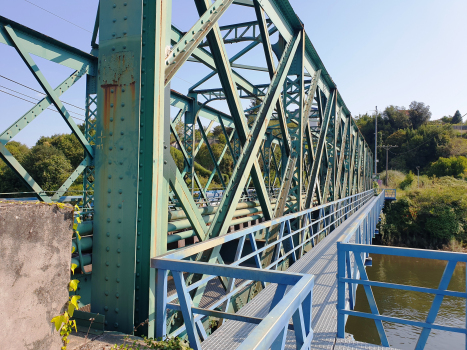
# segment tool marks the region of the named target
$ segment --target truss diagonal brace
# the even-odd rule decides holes
[[[5,144],[23,129],[32,121],[42,112],[52,104],[51,99],[47,96],[41,100],[33,107],[19,118],[7,129],[0,135],[0,142]],[[80,79],[86,72],[84,71],[75,71],[53,91],[59,96],[65,92],[70,87]]]
[[[19,39],[11,26],[8,25],[4,27],[6,32],[9,36],[17,51],[47,95],[55,106],[74,134],[85,149],[88,155],[92,158],[94,157],[93,149],[81,131],[75,123],[62,103],[35,63],[30,55],[22,46]]]
[[[321,126],[319,139],[312,167],[311,176],[309,184],[305,206],[306,208],[310,208],[315,189],[316,188],[318,175],[321,164],[324,151],[326,147],[326,136],[330,119],[332,114],[335,110],[337,94],[337,90],[334,89],[331,96],[328,100],[326,105],[323,122]]]
[[[165,85],[167,85],[186,60],[190,57],[192,53],[211,30],[233,1],[234,0],[226,0],[224,3],[223,0],[218,2],[214,2],[204,13],[194,25],[181,39],[172,49],[165,61],[166,66],[165,73]]]
[[[212,224],[209,228],[208,236],[215,232],[218,236],[226,233],[241,194],[241,190],[245,184],[249,173],[252,167],[267,128],[268,123],[273,111],[273,107],[279,98],[281,89],[300,41],[301,33],[298,33],[288,45],[279,64],[279,68],[275,74],[264,100],[265,103],[261,106],[254,124],[246,142],[242,153],[236,165],[226,190],[226,194],[223,198]]]

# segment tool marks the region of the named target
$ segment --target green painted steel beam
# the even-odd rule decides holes
[[[168,83],[205,37],[217,23],[219,19],[229,7],[233,0],[223,0],[220,4],[215,2],[201,15],[199,19],[173,47],[170,52],[169,52],[165,61],[166,68],[165,69],[165,84],[169,84]]]
[[[83,70],[88,70],[91,75],[97,75],[97,57],[82,51],[29,28],[0,15],[0,43],[11,46],[15,46],[4,27],[9,26],[14,29],[17,36],[17,40],[21,46],[27,48],[28,52],[42,58],[65,66],[78,71]]]
[[[28,46],[21,41],[17,34],[11,26],[7,25],[4,28],[12,43],[23,60],[40,85],[44,90],[48,97],[55,106],[62,117],[90,157],[94,157],[94,153],[92,148],[62,103],[53,89],[47,81],[28,52]],[[79,69],[84,73],[87,70],[84,68]]]

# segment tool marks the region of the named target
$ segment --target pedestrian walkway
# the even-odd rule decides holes
[[[313,305],[312,322],[314,334],[310,349],[327,349],[334,350],[357,349],[389,349],[371,344],[357,342],[350,338],[345,339],[337,339],[337,312],[336,308],[337,298],[337,283],[336,279],[337,269],[337,251],[336,242],[346,229],[364,208],[374,204],[372,199],[320,242],[286,271],[296,273],[313,274],[315,278],[313,293]],[[202,343],[203,350],[235,349],[244,341],[255,325],[236,321],[227,321]],[[263,318],[268,314],[271,302],[277,285],[271,283],[250,302],[240,310],[237,314]],[[287,336],[285,349],[296,350],[294,332],[289,330]]]

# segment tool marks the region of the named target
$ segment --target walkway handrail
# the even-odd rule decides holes
[[[337,305],[338,315],[337,322],[338,338],[344,338],[346,318],[350,315],[374,320],[382,345],[388,348],[389,344],[382,321],[404,324],[423,328],[416,346],[417,350],[423,349],[430,333],[431,329],[435,329],[466,334],[467,340],[467,328],[445,326],[434,323],[444,296],[453,296],[467,299],[467,292],[451,291],[447,289],[457,263],[462,262],[467,262],[467,254],[419,249],[379,246],[371,245],[379,215],[384,201],[385,195],[383,190],[374,204],[368,206],[356,221],[349,228],[349,232],[342,236],[337,244],[338,258],[338,300]],[[447,265],[437,289],[406,285],[375,281],[369,281],[365,268],[365,260],[370,253],[397,256],[443,260],[447,261]],[[372,290],[371,286],[436,294],[425,322],[415,321],[380,315]],[[355,294],[358,283],[363,285],[370,308],[371,313],[353,311],[355,303]],[[355,242],[349,242],[355,237]]]
[[[339,325],[342,324],[342,318],[347,315],[372,319],[380,325],[378,331],[383,345],[389,346],[382,321],[404,324],[413,326],[423,328],[416,345],[416,349],[423,349],[430,333],[431,329],[435,329],[466,334],[467,338],[467,328],[446,326],[434,323],[442,302],[445,296],[461,297],[467,299],[467,293],[448,290],[448,286],[456,266],[458,262],[467,262],[467,255],[463,253],[445,252],[419,249],[365,245],[348,243],[340,245],[338,254],[347,254],[351,252],[356,256],[356,261],[361,275],[360,279],[343,277],[338,271],[339,279],[339,285],[349,283],[360,284],[364,286],[367,298],[370,305],[371,313],[360,312],[339,308],[340,294],[338,304],[338,336],[343,337],[339,330]],[[357,257],[368,253],[398,256],[442,260],[448,261],[439,285],[437,289],[406,285],[375,281],[370,281],[364,271],[362,260]],[[371,290],[371,286],[433,294],[435,296],[425,322],[408,320],[396,317],[383,316],[379,314],[376,303]]]
[[[201,320],[206,316],[210,316],[259,324],[244,342],[246,347],[258,349],[269,348],[267,339],[275,341],[277,337],[285,337],[288,320],[294,315],[294,323],[311,315],[311,296],[314,278],[310,275],[293,274],[282,271],[269,271],[279,269],[285,261],[295,262],[317,243],[318,238],[326,235],[374,197],[374,189],[300,212],[287,215],[235,232],[167,253],[151,259],[151,267],[157,269],[156,337],[167,335],[166,321],[168,309],[181,311],[186,324],[168,335],[177,336],[186,330],[191,348],[200,349],[200,335],[204,340],[206,336]],[[257,280],[264,286],[268,283],[279,283],[276,293],[283,294],[276,300],[282,300],[275,308],[271,308],[269,315],[264,319],[241,316],[227,312],[232,298],[241,291],[251,287]],[[215,263],[217,259],[208,263],[184,260],[211,250],[219,252],[221,245],[238,240],[234,261],[228,265]],[[220,298],[206,308],[197,307],[202,297],[197,292],[204,291],[205,284],[218,276],[229,277],[226,281],[226,295]],[[305,325],[305,329],[293,327],[299,339],[307,345],[312,340],[311,321],[302,320]],[[177,293],[167,296],[168,278],[169,269],[172,273]],[[201,279],[187,284],[182,272],[201,275]],[[258,248],[259,235],[266,230],[271,233],[263,247]],[[249,240],[252,252],[242,257],[244,243]],[[240,266],[251,259],[255,261],[256,268]],[[294,285],[291,290],[285,295],[285,285]],[[239,284],[234,282],[239,279],[244,280]],[[279,318],[272,322],[272,316]],[[214,310],[221,307],[222,311]],[[178,299],[180,304],[174,303]]]

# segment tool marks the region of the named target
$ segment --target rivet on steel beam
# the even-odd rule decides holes
[[[136,276],[139,277],[141,275],[138,273],[136,273]]]
[[[164,164],[167,164],[167,161],[164,161]]]
[[[106,235],[108,237],[110,237],[110,232],[107,232]]]
[[[118,279],[117,277],[116,282],[119,283],[120,281],[119,277]]]
[[[137,232],[137,235],[140,236],[141,234],[141,232]]]
[[[123,49],[126,49],[126,46],[123,46]]]
[[[127,3],[126,2],[122,5],[127,6]]]
[[[136,262],[139,263],[140,263],[140,260],[138,258]]]
[[[124,134],[124,132],[122,130],[121,133],[122,137]]]
[[[123,176],[118,177],[121,179],[123,179]]]
[[[113,4],[113,8],[116,8],[116,4]]]
[[[115,51],[115,47],[112,47],[112,51]]]
[[[116,19],[113,19],[114,24],[116,21]]]
[[[106,290],[104,294],[107,296],[109,295],[109,292],[107,291]]]
[[[122,208],[122,204],[120,204],[119,203],[118,208]]]
[[[110,145],[109,150],[112,150],[114,148],[111,146]]]
[[[108,307],[106,305],[104,308],[105,311],[108,311]]]
[[[113,121],[113,117],[111,117],[110,119],[111,123]]]
[[[112,130],[110,133],[109,131],[109,135],[112,136],[113,134]]]
[[[124,16],[124,20],[127,20],[127,16]]]
[[[110,251],[110,247],[108,245],[106,248],[107,253],[108,252]]]
[[[117,266],[118,269],[120,266],[120,264],[118,262],[116,266]]]
[[[110,218],[107,218],[107,222],[110,223]]]
[[[109,266],[109,262],[107,260],[105,264],[107,266]]]
[[[119,161],[121,162],[118,164],[123,165],[123,161]]]

